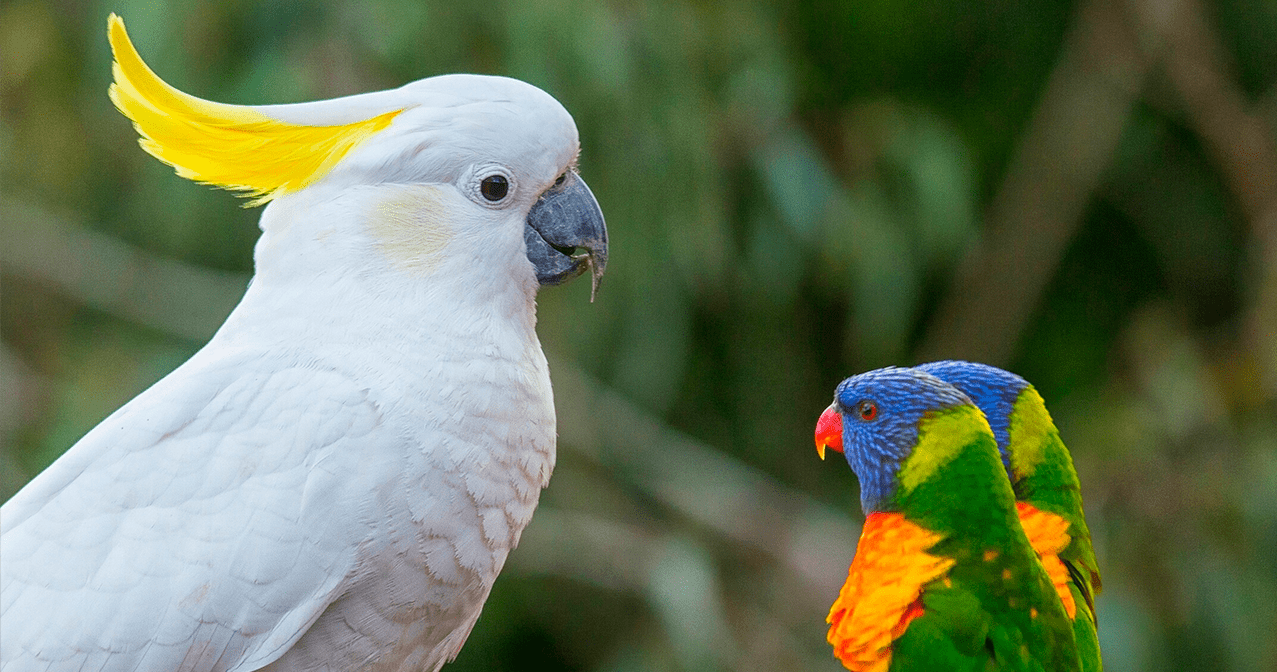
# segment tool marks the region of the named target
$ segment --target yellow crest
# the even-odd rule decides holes
[[[108,34],[114,57],[113,70],[114,81],[108,92],[115,106],[134,123],[143,150],[176,169],[178,176],[235,191],[255,199],[248,206],[262,205],[277,196],[305,188],[327,174],[347,153],[364,140],[387,127],[402,110],[395,110],[354,123],[328,126],[295,124],[275,119],[246,106],[217,103],[191,96],[162,81],[142,60],[130,40],[120,17],[111,13],[108,22]]]

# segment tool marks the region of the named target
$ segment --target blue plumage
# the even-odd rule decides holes
[[[853,376],[843,381],[835,391],[835,406],[842,418],[846,459],[860,481],[862,508],[866,514],[881,510],[895,493],[900,465],[917,444],[919,423],[928,413],[974,403],[956,388],[928,373],[909,368],[889,367]],[[873,417],[865,417],[868,409],[864,404],[872,404]]]
[[[1024,378],[1002,369],[983,364],[956,360],[945,360],[920,365],[914,368],[935,376],[953,385],[969,396],[985,413],[995,437],[1004,466],[1010,473],[1009,438],[1009,422],[1014,405],[1019,394],[1030,385]]]

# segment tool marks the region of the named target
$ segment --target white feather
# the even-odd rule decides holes
[[[453,76],[420,81],[397,90],[319,103],[260,109],[297,122],[358,117],[384,105],[407,107],[390,127],[347,156],[329,175],[307,189],[277,198],[263,211],[256,275],[243,300],[209,344],[186,363],[102,422],[0,509],[0,664],[4,670],[434,670],[458,653],[498,573],[528,520],[554,463],[555,420],[547,366],[534,330],[536,281],[524,251],[523,222],[536,197],[576,158],[578,136],[567,112],[545,93],[513,79]],[[475,200],[481,170],[495,164],[511,174],[516,190],[502,207]]]

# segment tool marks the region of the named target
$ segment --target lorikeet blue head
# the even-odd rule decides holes
[[[946,409],[972,404],[971,400],[956,388],[929,374],[915,369],[890,367],[849,377],[836,388],[834,402],[825,410],[818,422],[815,437],[817,449],[823,459],[825,447],[842,451],[860,483],[862,507],[866,514],[891,510],[890,502],[896,492],[901,465],[911,454],[918,441],[919,423],[930,414]]]
[[[1030,385],[1024,378],[999,368],[983,364],[956,360],[944,360],[920,365],[915,368],[935,376],[957,388],[971,398],[986,415],[994,434],[1004,466],[1010,473],[1009,434],[1010,419],[1020,393]]]

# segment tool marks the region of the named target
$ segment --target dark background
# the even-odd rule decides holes
[[[567,2],[5,2],[0,5],[0,272],[0,497],[6,498],[102,418],[196,351],[238,299],[249,276],[258,215],[229,194],[185,181],[138,149],[133,129],[110,105],[106,13],[121,13],[142,55],[166,81],[204,98],[235,103],[295,102],[387,88],[429,75],[465,71],[515,76],[547,89],[573,113],[582,132],[582,172],[603,205],[613,241],[610,269],[594,305],[585,281],[541,293],[540,332],[551,363],[560,418],[559,470],[454,670],[835,670],[823,619],[845,575],[861,521],[855,478],[840,460],[816,460],[811,428],[841,378],[874,367],[961,356],[1010,367],[1037,384],[1074,454],[1104,577],[1099,627],[1108,670],[1277,670],[1277,12],[1268,0],[900,1],[663,3],[619,0]]]

